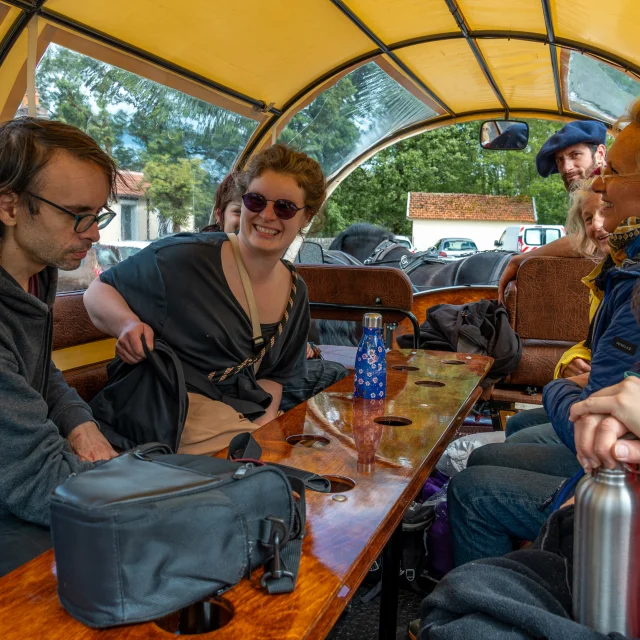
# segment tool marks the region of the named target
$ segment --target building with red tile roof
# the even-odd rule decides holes
[[[494,241],[498,240],[507,226],[519,224],[536,224],[537,220],[534,199],[527,196],[499,196],[472,194],[454,194],[409,192],[406,217],[413,222],[413,243],[420,250],[425,250],[437,242],[440,238],[450,237],[469,238],[473,240],[480,250],[494,249]]]

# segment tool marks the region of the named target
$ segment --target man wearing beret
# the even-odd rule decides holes
[[[550,137],[541,148],[536,157],[536,166],[539,174],[546,178],[555,173],[559,173],[567,190],[570,191],[583,180],[590,177],[594,171],[606,165],[606,149],[605,145],[607,129],[603,123],[588,120],[571,122]],[[504,292],[508,283],[514,279],[521,264],[527,258],[538,256],[571,257],[579,255],[570,237],[566,236],[535,250],[534,254],[528,253],[519,254],[512,257],[500,278],[498,296],[500,302],[504,304]]]
[[[549,138],[541,148],[536,157],[536,166],[539,174],[545,178],[555,173],[559,173],[567,190],[570,191],[583,180],[589,177],[595,169],[604,166],[606,154],[605,142],[607,129],[603,123],[594,121],[578,121],[569,123]]]

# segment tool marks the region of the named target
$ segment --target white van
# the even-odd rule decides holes
[[[519,253],[530,251],[554,241],[567,234],[563,225],[513,225],[506,228],[499,240],[494,241],[495,246],[505,251],[511,251]]]

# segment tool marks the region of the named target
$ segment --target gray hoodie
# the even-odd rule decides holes
[[[0,514],[10,512],[21,519],[43,525],[49,525],[49,496],[53,489],[66,480],[69,475],[92,467],[93,463],[83,462],[72,452],[66,437],[79,424],[93,420],[89,407],[65,381],[61,373],[51,361],[53,323],[52,308],[56,293],[57,273],[56,268],[47,268],[39,274],[40,299],[26,292],[9,273],[0,268]]]

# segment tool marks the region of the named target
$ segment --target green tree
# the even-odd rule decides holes
[[[193,214],[196,229],[208,224],[216,186],[227,173],[256,126],[253,121],[133,74],[58,46],[51,46],[37,68],[37,82],[41,103],[51,117],[77,126],[88,133],[126,169],[141,171],[149,168],[162,183],[156,190],[163,204],[163,215],[179,227]],[[179,190],[174,196],[165,190],[166,184],[172,184]],[[181,213],[176,206],[177,201],[189,207]],[[189,190],[190,197],[184,197],[184,190]],[[195,183],[196,193],[191,192]]]
[[[530,120],[530,141],[525,151],[486,151],[479,146],[479,122],[440,128],[403,141],[380,152],[349,175],[334,192],[326,208],[324,228],[314,227],[317,234],[335,234],[355,222],[368,222],[388,228],[398,234],[410,234],[411,224],[406,218],[407,194],[411,191],[438,193],[472,193],[496,195],[524,195],[534,197],[540,222],[549,223],[563,223],[566,216],[567,196],[559,176],[542,179],[535,169],[535,155],[546,139],[562,125],[548,121]]]
[[[186,224],[190,216],[197,216],[198,212],[207,206],[206,197],[207,172],[202,168],[200,160],[183,158],[173,162],[169,155],[154,156],[147,161],[142,169],[146,180],[150,184],[147,193],[151,206],[157,210],[162,218],[173,222],[174,230],[177,231]]]

